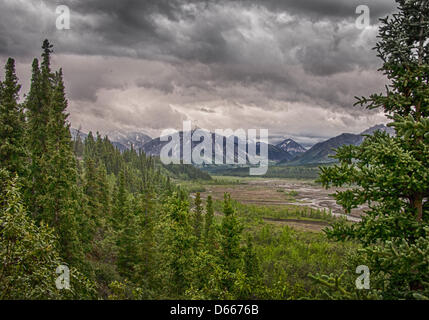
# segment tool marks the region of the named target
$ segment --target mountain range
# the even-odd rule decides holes
[[[394,130],[382,124],[370,128],[359,134],[344,133],[337,136],[316,144],[308,150],[292,139],[287,139],[275,145],[268,144],[268,160],[282,164],[299,165],[329,163],[336,161],[330,157],[335,154],[334,149],[338,148],[344,145],[360,145],[363,141],[366,135],[371,135],[378,130],[394,135]],[[106,134],[111,142],[121,151],[132,148],[142,150],[147,154],[153,156],[159,156],[162,149],[169,141],[161,141],[161,137],[153,139],[147,134],[140,132],[111,131]],[[226,138],[217,136],[215,133],[210,133],[212,138],[212,155],[207,158],[207,162],[211,163],[216,151],[224,155],[223,162],[236,162],[240,156],[238,153],[239,138],[234,137],[234,160],[230,154],[230,159],[226,159]],[[74,140],[78,135],[84,140],[88,135],[71,127],[71,134]],[[176,147],[181,159],[184,158],[180,149],[180,144]],[[200,143],[199,141],[192,141],[192,150]],[[256,143],[256,152],[259,154],[261,143]],[[179,132],[180,141],[183,141],[183,132]],[[247,151],[244,156],[248,161]],[[248,145],[245,141],[246,147],[246,152],[248,149]],[[216,143],[216,141],[221,141],[221,143]]]
[[[316,144],[308,150],[297,157],[292,161],[287,164],[297,165],[310,164],[314,164],[331,163],[337,161],[330,157],[335,154],[334,150],[344,145],[353,145],[357,146],[361,144],[365,138],[365,135],[371,135],[378,131],[382,131],[386,132],[391,135],[394,135],[394,129],[381,124],[382,125],[377,125],[366,130],[359,134],[344,133],[337,136]],[[285,161],[281,162],[285,164]]]
[[[212,143],[212,153],[209,157],[205,157],[208,163],[213,163],[214,156],[218,151],[218,154],[223,154],[223,162],[226,163],[239,162],[239,160],[248,161],[249,157],[247,153],[248,147],[247,142],[243,142],[246,146],[246,151],[244,155],[240,155],[238,152],[239,138],[234,136],[234,156],[230,155],[227,159],[226,148],[226,137],[220,136],[214,133],[207,133],[211,135]],[[271,161],[281,162],[279,161],[289,161],[293,159],[293,156],[287,152],[276,146],[268,144],[268,159]],[[146,154],[154,156],[159,156],[162,148],[169,142],[160,140],[167,140],[160,137],[152,140],[143,146],[143,150]],[[256,154],[260,153],[261,142],[256,142]],[[180,160],[184,157],[180,149],[180,144],[176,148],[177,152],[180,153]],[[198,141],[192,141],[192,151],[200,142]],[[183,142],[183,132],[179,132],[180,141]]]
[[[115,131],[111,131],[106,134],[109,138],[109,140],[110,140],[125,147],[125,148],[130,149],[132,145],[134,149],[143,149],[144,145],[152,140],[152,137],[144,133],[140,132],[127,132]]]
[[[148,135],[140,132],[129,132],[115,131],[111,131],[102,137],[107,136],[114,146],[122,152],[125,150],[130,149],[132,145],[134,149],[143,149],[144,145],[153,139]],[[74,128],[70,128],[71,135],[74,140],[79,136],[83,140],[87,138],[88,134]]]

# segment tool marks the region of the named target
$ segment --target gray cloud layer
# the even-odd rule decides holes
[[[352,107],[355,95],[365,95],[382,89],[384,79],[375,71],[380,64],[371,49],[375,43],[377,31],[377,19],[392,12],[396,8],[393,0],[364,1],[358,0],[299,0],[247,0],[179,1],[95,0],[41,1],[3,0],[0,4],[0,60],[9,56],[17,57],[20,75],[28,82],[30,57],[38,56],[41,41],[47,37],[55,44],[55,64],[64,68],[70,101],[71,120],[73,125],[103,131],[119,128],[144,129],[155,135],[165,127],[180,127],[182,119],[197,120],[200,127],[269,128],[272,133],[292,136],[303,141],[316,141],[344,131],[358,132],[385,119],[381,115]],[[71,30],[55,30],[55,7],[60,4],[68,5],[71,11]],[[363,31],[355,27],[356,7],[366,3],[371,11],[371,26]]]

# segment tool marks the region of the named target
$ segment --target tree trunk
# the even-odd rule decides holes
[[[423,196],[420,192],[419,194],[415,195],[412,202],[412,206],[416,209],[417,216],[417,220],[420,221],[422,221],[423,215]]]

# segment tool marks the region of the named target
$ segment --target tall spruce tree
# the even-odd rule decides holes
[[[27,202],[31,211],[37,222],[44,221],[56,230],[60,244],[60,252],[67,261],[76,261],[80,259],[81,253],[78,234],[82,218],[77,215],[83,211],[79,207],[80,201],[77,186],[76,160],[73,153],[71,137],[66,111],[67,107],[62,71],[52,73],[50,58],[52,51],[52,45],[45,39],[43,46],[41,69],[39,69],[38,61],[34,60],[30,91],[25,104],[28,111],[28,130],[27,139],[31,160],[29,180],[29,187],[26,194]]]
[[[175,193],[167,199],[167,202],[163,208],[165,211],[165,217],[161,218],[166,222],[161,224],[157,227],[162,227],[162,230],[157,229],[164,234],[158,245],[158,250],[162,254],[158,262],[160,270],[163,270],[163,279],[160,281],[166,281],[167,289],[172,297],[179,298],[183,296],[193,276],[192,262],[194,257],[193,246],[195,239],[190,219],[189,203],[185,200],[181,199],[178,194]]]
[[[360,98],[358,103],[370,109],[381,108],[390,120],[389,126],[395,127],[396,137],[380,132],[366,138],[361,146],[348,146],[340,148],[335,156],[341,163],[331,167],[322,167],[320,179],[325,187],[349,186],[348,190],[335,193],[336,199],[348,212],[359,205],[366,204],[369,208],[362,218],[362,222],[351,225],[340,223],[335,224],[327,234],[339,240],[351,238],[360,242],[364,248],[351,262],[350,267],[353,273],[357,265],[364,264],[369,267],[371,274],[371,292],[384,299],[429,297],[429,279],[427,253],[429,249],[428,229],[429,225],[429,177],[428,173],[429,157],[429,0],[397,0],[399,11],[389,18],[381,19],[379,38],[376,48],[379,58],[384,62],[381,70],[387,78],[389,84],[386,88],[386,93],[374,94],[367,98]]]
[[[74,152],[77,157],[82,157],[84,152],[84,145],[81,136],[80,130],[78,130],[75,138],[73,148]]]
[[[46,192],[44,182],[43,169],[45,166],[43,157],[47,152],[47,128],[51,112],[51,98],[53,90],[53,75],[50,68],[50,56],[52,52],[52,46],[48,40],[44,40],[42,47],[43,51],[41,69],[37,59],[33,59],[30,89],[25,103],[25,107],[27,111],[26,115],[28,119],[27,142],[27,147],[31,159],[29,177],[28,182],[29,186],[25,193],[26,202],[30,211],[37,221],[40,221],[40,216],[42,209],[41,198]]]
[[[194,233],[197,240],[197,243],[201,238],[203,226],[203,209],[202,205],[201,196],[199,192],[197,192],[196,195],[194,203],[195,207],[194,210],[194,214],[193,218],[194,222]]]
[[[105,218],[111,216],[111,202],[110,187],[108,181],[106,169],[104,163],[99,163],[96,174],[96,178],[99,196],[98,200],[100,205],[101,212],[101,216]]]
[[[84,182],[83,191],[86,197],[87,220],[86,231],[87,240],[92,240],[95,235],[97,226],[100,224],[100,218],[102,215],[102,205],[100,202],[101,195],[102,195],[99,184],[98,185],[97,170],[94,160],[91,158],[87,158],[85,161],[85,177]]]
[[[47,153],[42,156],[43,169],[46,190],[39,202],[42,207],[40,218],[52,226],[58,231],[61,248],[64,253],[64,257],[69,259],[77,257],[80,253],[80,246],[77,234],[79,234],[79,222],[83,218],[78,216],[83,211],[79,206],[81,201],[77,187],[77,183],[76,160],[73,153],[71,137],[69,125],[67,121],[68,114],[66,113],[67,103],[62,73],[61,69],[55,75],[51,99],[50,115],[47,127]]]
[[[118,178],[117,186],[115,194],[115,204],[113,212],[113,218],[117,226],[117,227],[121,227],[125,213],[128,194],[126,187],[126,171],[125,167],[121,171]]]
[[[214,237],[213,226],[214,212],[212,196],[208,195],[206,205],[206,210],[204,226],[204,237],[207,245],[209,245],[209,246],[213,244],[213,235]]]
[[[137,202],[134,197],[126,202],[121,208],[121,223],[117,241],[118,249],[117,266],[120,274],[130,279],[135,277],[136,267],[140,261],[139,250],[138,233],[140,233],[138,219],[136,212],[138,211]]]
[[[25,129],[25,123],[23,111],[18,102],[21,85],[18,82],[15,70],[15,59],[9,58],[5,67],[5,77],[4,82],[0,83],[0,167],[5,169],[12,173],[21,176],[25,175],[25,168],[26,156],[24,139]]]
[[[241,240],[241,235],[243,228],[239,221],[237,219],[235,212],[235,210],[232,205],[231,200],[230,194],[226,193],[224,195],[224,205],[223,209],[224,215],[220,229],[221,235],[222,259],[227,270],[232,273],[236,272],[241,266],[241,257],[242,253],[240,244]]]

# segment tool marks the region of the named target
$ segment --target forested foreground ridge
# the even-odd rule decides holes
[[[287,212],[267,207],[245,206],[237,203],[226,193],[222,201],[201,197],[198,192],[192,195],[175,180],[210,179],[208,175],[191,166],[164,166],[158,160],[132,148],[120,153],[105,136],[89,134],[83,142],[79,135],[72,141],[67,115],[67,102],[62,70],[54,71],[51,66],[52,46],[47,39],[43,42],[41,60],[33,59],[31,85],[22,102],[19,98],[20,85],[15,72],[15,60],[7,59],[0,92],[0,299],[327,299],[429,299],[429,179],[428,175],[429,143],[429,1],[398,1],[400,11],[392,18],[383,20],[376,50],[383,63],[381,70],[390,81],[386,93],[358,99],[358,103],[371,109],[382,108],[391,121],[388,125],[395,129],[395,137],[379,132],[367,137],[361,145],[341,147],[336,154],[339,164],[320,168],[319,182],[326,187],[347,187],[335,193],[336,200],[348,212],[362,204],[369,206],[361,222],[352,223],[302,209]],[[281,215],[310,220],[316,217],[333,223],[324,233],[306,233],[287,227],[264,223],[264,217]],[[356,287],[357,266],[363,266],[370,271],[369,287]],[[69,288],[57,281],[65,267],[70,270]]]
[[[207,174],[188,166],[162,166],[159,161],[132,149],[119,152],[105,137],[89,135],[83,142],[79,136],[72,142],[67,120],[65,91],[62,71],[53,72],[50,65],[52,46],[46,39],[43,44],[42,61],[33,60],[31,88],[23,104],[18,103],[19,86],[13,59],[7,60],[5,77],[1,85],[1,190],[0,238],[1,242],[0,295],[2,299],[57,299],[67,298],[84,299],[107,298],[174,298],[197,296],[210,298],[223,297],[235,297],[239,290],[235,281],[241,280],[242,287],[253,281],[253,261],[244,262],[246,258],[240,243],[241,228],[230,205],[230,198],[225,198],[225,215],[221,225],[215,224],[212,205],[209,198],[204,217],[202,204],[197,196],[194,210],[190,209],[188,193],[170,183],[170,175],[193,178],[207,179]],[[56,288],[57,268],[60,264],[70,267],[70,288],[66,290]],[[246,252],[250,261],[253,253],[250,246]]]
[[[291,229],[275,235],[265,227],[261,230],[257,225],[247,234],[227,193],[222,206],[222,217],[215,217],[214,204],[209,196],[204,203],[197,193],[191,205],[188,192],[176,186],[169,178],[192,179],[212,179],[208,175],[193,167],[177,165],[164,166],[159,161],[133,149],[119,152],[106,137],[89,133],[83,142],[79,135],[72,141],[67,119],[65,91],[62,71],[51,71],[52,45],[46,40],[43,44],[42,61],[34,60],[30,90],[22,104],[18,102],[19,86],[13,59],[7,61],[5,78],[1,85],[1,149],[0,274],[0,299],[163,299],[182,298],[205,299],[291,298],[305,293],[301,279],[308,276],[291,269],[287,272],[295,276],[293,281],[285,282],[285,272],[276,267],[277,272],[274,276],[263,271],[255,250],[270,250],[277,244],[271,243],[285,237],[292,239],[298,237]],[[58,266],[68,267],[70,271],[70,285],[67,289],[58,285]],[[327,244],[314,246],[312,251],[323,259]],[[307,246],[293,249],[303,254]],[[265,268],[272,268],[273,261],[268,259],[269,263]],[[336,270],[330,265],[324,271]],[[289,242],[303,245],[296,239]],[[260,238],[258,243],[251,238]]]

